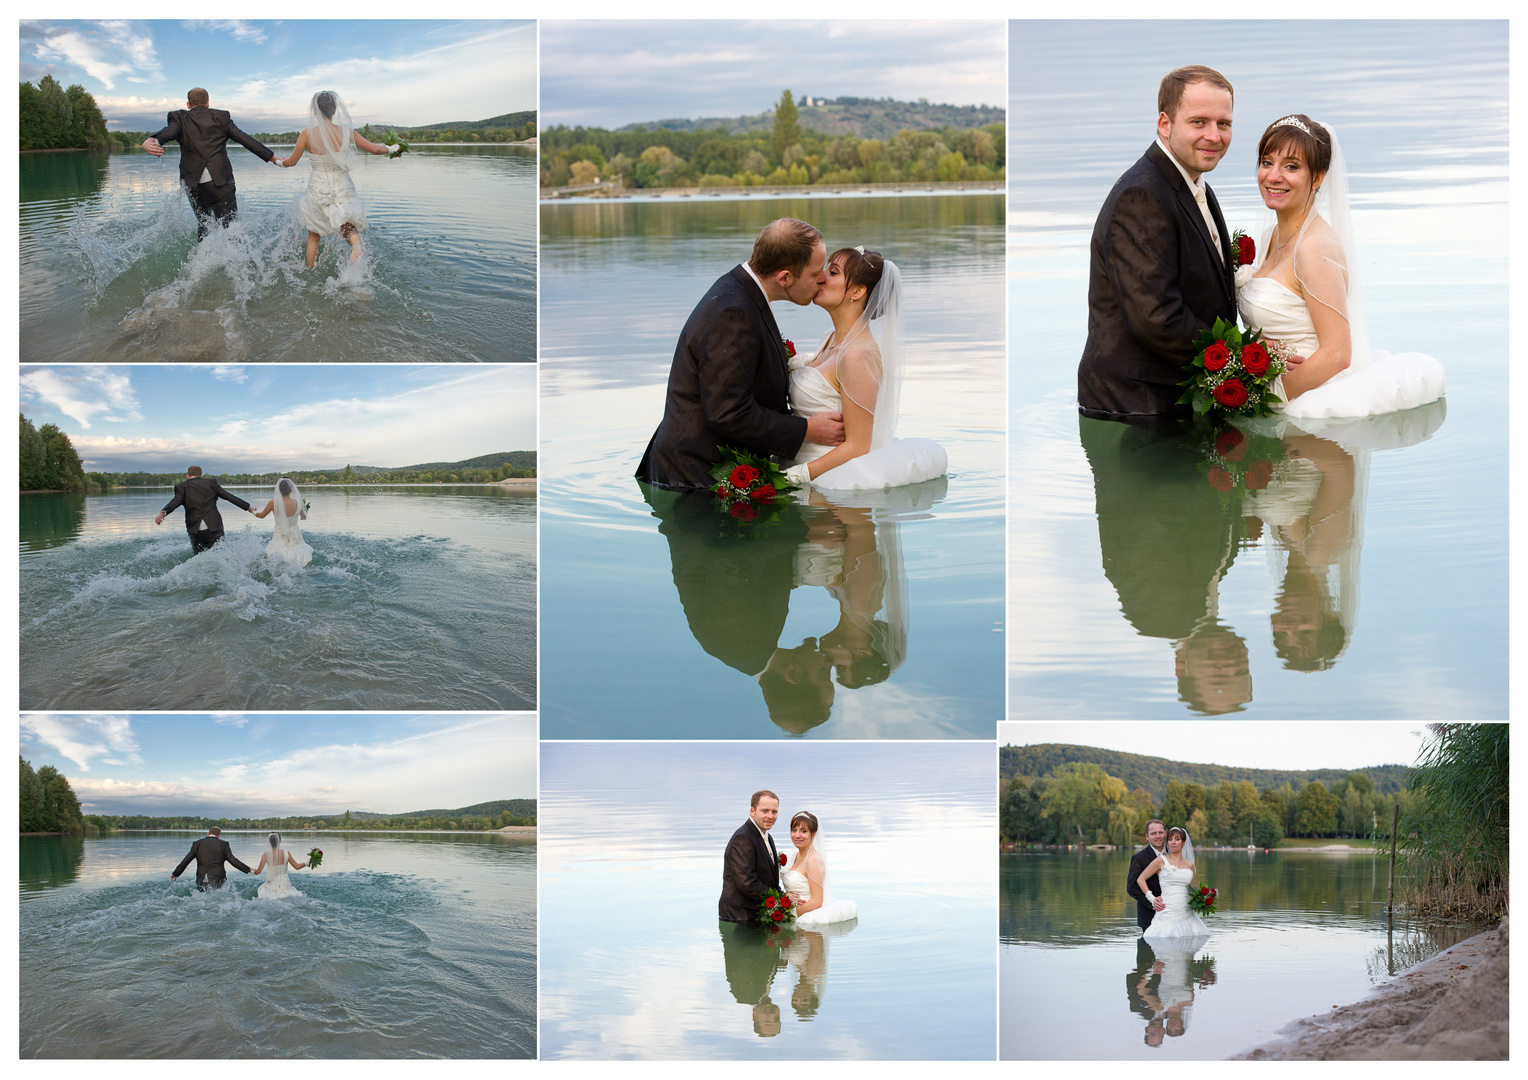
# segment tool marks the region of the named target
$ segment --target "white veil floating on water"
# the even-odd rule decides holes
[[[314,152],[352,158],[356,156],[353,138],[354,127],[348,109],[337,93],[331,90],[323,90],[314,94],[310,102],[309,121],[310,146]]]

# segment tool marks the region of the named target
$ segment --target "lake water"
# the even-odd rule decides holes
[[[1010,704],[1012,715],[1139,719],[1231,712],[1274,719],[1348,717],[1503,719],[1507,705],[1507,452],[1508,180],[1507,48],[1505,22],[1193,22],[1194,41],[1236,43],[1212,62],[1236,87],[1236,135],[1226,159],[1209,177],[1230,226],[1254,231],[1262,208],[1253,183],[1257,140],[1269,122],[1294,110],[1335,124],[1349,162],[1371,339],[1376,347],[1432,354],[1448,369],[1447,399],[1432,408],[1312,431],[1265,432],[1241,450],[1241,468],[1261,459],[1279,472],[1283,498],[1218,491],[1215,448],[1206,440],[1133,431],[1076,416],[1076,369],[1086,335],[1088,244],[1096,212],[1113,183],[1153,140],[1157,81],[1185,55],[1186,23],[1014,22],[1010,31],[1011,110],[1036,121],[1013,126],[1010,175]],[[1303,498],[1311,530],[1286,519]]]
[[[995,1016],[993,934],[995,795],[990,747],[972,743],[796,743],[761,749],[714,743],[543,743],[541,754],[541,1035],[543,1059],[992,1059]],[[858,920],[774,938],[717,921],[723,852],[733,831],[746,821],[751,793],[766,784],[781,797],[781,818],[772,831],[778,850],[791,851],[788,817],[803,808],[818,815],[831,896],[857,901]]]
[[[303,492],[312,505],[302,533],[315,552],[306,568],[265,556],[272,519],[256,520],[229,505],[223,511],[227,537],[209,551],[193,557],[179,510],[157,527],[153,518],[172,495],[168,489],[90,495],[30,494],[21,495],[20,696],[22,709],[357,709],[522,710],[536,702],[536,497],[497,487],[431,486],[414,488],[314,487]],[[232,486],[229,490],[260,507],[272,489]]]
[[[776,736],[990,738],[1003,712],[1004,345],[1002,196],[992,194],[943,197],[788,199],[550,204],[542,207],[541,459],[544,623],[542,732],[556,738],[759,738]],[[809,219],[826,234],[830,248],[861,243],[881,250],[902,268],[907,299],[908,368],[898,435],[934,437],[949,451],[948,477],[896,492],[785,509],[776,525],[739,536],[707,502],[642,487],[631,476],[662,413],[667,379],[679,331],[711,282],[747,257],[758,229],[781,215]],[[754,681],[777,645],[816,658],[818,642],[849,637],[847,614],[871,610],[877,625],[855,644],[864,670],[805,663],[803,700],[769,699]],[[812,350],[830,327],[820,308],[773,305],[783,335]]]
[[[1389,862],[1370,855],[1199,850],[1199,881],[1219,889],[1218,911],[1207,918],[1211,936],[1192,956],[1163,949],[1160,956],[1139,939],[1134,902],[1124,891],[1131,851],[1074,851],[1001,855],[1000,956],[1000,1056],[1005,1059],[1094,1059],[1217,1060],[1267,1041],[1290,1021],[1351,1003],[1394,974],[1477,932],[1481,928],[1397,922],[1390,931],[1385,914]]]
[[[289,872],[302,897],[261,901],[256,895],[261,879],[231,869],[228,887],[204,894],[195,890],[194,863],[175,884],[168,878],[198,834],[148,831],[93,838],[23,836],[20,840],[20,1051],[22,1058],[534,1058],[536,1054],[536,844],[487,834],[404,835],[292,833],[288,845],[297,857],[315,845],[325,852],[321,868]],[[237,857],[256,867],[266,834],[224,833]]]
[[[277,169],[237,146],[229,148],[238,186],[239,218],[198,246],[194,218],[179,182],[177,149],[157,159],[141,151],[23,154],[20,163],[21,360],[54,362],[269,361],[535,361],[536,338],[535,149],[522,147],[420,147],[396,161],[363,154],[351,172],[367,214],[363,260],[351,267],[349,246],[338,237],[325,238],[314,270],[304,268],[305,231],[294,208],[306,190],[309,166]]]

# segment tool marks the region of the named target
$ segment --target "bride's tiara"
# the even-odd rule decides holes
[[[1272,126],[1275,127],[1288,125],[1293,126],[1309,135],[1313,134],[1308,126],[1300,119],[1296,116],[1290,115],[1275,122]]]

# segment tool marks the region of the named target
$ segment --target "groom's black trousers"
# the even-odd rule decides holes
[[[224,529],[207,529],[188,533],[193,549],[193,554],[198,554],[209,549],[224,537]]]
[[[211,220],[216,220],[220,227],[226,227],[237,211],[236,188],[234,184],[217,185],[209,181],[193,186],[187,185],[187,194],[196,217],[199,243],[209,233]]]

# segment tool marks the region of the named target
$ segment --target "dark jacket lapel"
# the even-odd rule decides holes
[[[788,367],[788,358],[785,353],[782,336],[769,303],[758,285],[743,266],[739,265],[733,269],[732,276],[739,281],[741,287],[760,312],[764,323],[771,355],[777,360],[783,370]]]

